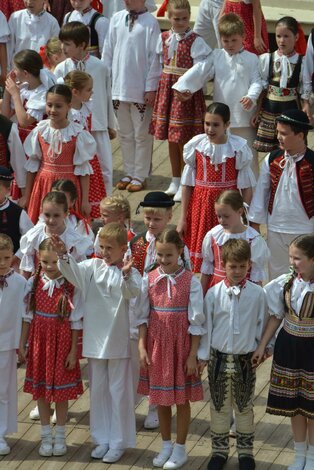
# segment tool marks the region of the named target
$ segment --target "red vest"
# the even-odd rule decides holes
[[[314,216],[314,153],[311,149],[307,148],[304,157],[296,163],[297,183],[301,201],[305,211],[309,218],[309,219]],[[275,195],[283,170],[280,166],[281,161],[284,159],[284,151],[280,149],[270,153],[269,162],[271,185],[271,191],[268,208],[269,213],[272,213]]]

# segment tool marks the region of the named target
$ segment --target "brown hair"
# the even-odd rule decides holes
[[[70,289],[71,284],[64,278],[64,283],[60,290],[61,291],[56,310],[56,312],[61,320],[69,316],[68,307],[68,301],[70,294]],[[29,310],[35,313],[36,311],[36,293],[38,285],[40,278],[42,267],[39,260],[38,266],[34,276],[33,282],[32,289],[30,293],[29,306]],[[45,251],[51,251],[57,254],[53,246],[51,239],[47,238],[41,242],[38,249],[38,253]]]
[[[60,180],[56,180],[52,183],[51,190],[52,191],[56,191],[66,193],[68,193],[72,202],[77,200],[78,198],[78,193],[77,188],[73,181],[68,179],[58,179]]]
[[[80,22],[76,21],[72,21],[62,26],[59,34],[59,38],[61,42],[66,41],[71,41],[78,47],[84,44],[87,49],[90,39],[90,35],[89,28]]]
[[[227,190],[222,192],[216,200],[215,203],[218,204],[227,205],[231,207],[234,211],[238,211],[239,209],[243,209],[241,216],[245,225],[248,225],[248,223],[246,215],[246,209],[244,205],[244,201],[242,196],[239,191],[235,190]]]
[[[237,15],[233,13],[229,13],[224,15],[220,18],[220,19],[218,23],[218,28],[220,36],[224,36],[228,37],[233,35],[237,35],[244,36],[244,25],[240,17]]]
[[[184,254],[184,249],[185,245],[183,241],[178,233],[175,229],[171,229],[167,228],[166,229],[162,231],[159,235],[156,236],[156,243],[158,242],[163,244],[166,243],[170,243],[174,245],[175,245],[178,250],[182,250],[181,257],[182,260],[185,267],[186,267],[186,262]]]
[[[64,84],[68,86],[71,90],[74,89],[79,91],[83,89],[91,79],[92,82],[93,80],[90,74],[78,70],[74,70],[70,72],[64,77]]]
[[[300,235],[293,240],[290,244],[290,246],[294,246],[300,250],[306,257],[311,258],[309,259],[314,258],[314,234],[309,234],[305,235]]]
[[[100,229],[98,233],[99,238],[116,240],[119,246],[127,245],[128,240],[127,235],[127,230],[120,224],[116,222],[112,222],[107,224]]]
[[[222,260],[224,265],[229,261],[234,261],[239,262],[246,261],[250,261],[251,257],[251,253],[250,244],[246,240],[242,239],[228,239],[222,247]]]
[[[40,71],[43,67],[43,62],[41,56],[36,51],[29,49],[24,49],[14,55],[13,62],[19,70],[24,70],[34,77],[39,78]]]
[[[191,8],[190,4],[188,0],[169,0],[167,7],[168,16],[173,10],[187,10],[190,16],[191,12]]]
[[[11,238],[7,235],[3,233],[0,233],[0,250],[8,250],[12,251],[12,255],[14,251],[14,246]]]
[[[58,191],[52,191],[48,193],[47,193],[43,199],[42,202],[42,208],[45,202],[50,202],[58,205],[62,205],[65,213],[68,212],[68,205],[67,201],[66,196],[64,192]]]

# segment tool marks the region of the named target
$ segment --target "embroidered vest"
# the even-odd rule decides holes
[[[146,239],[146,232],[143,232],[133,238],[130,242],[130,247],[134,261],[134,267],[139,271],[142,276],[144,272],[146,254],[147,248],[149,244],[147,240]]]
[[[10,165],[10,153],[9,148],[7,143],[11,131],[12,125],[13,123],[3,115],[0,115],[0,166],[6,167],[7,168],[11,168]]]
[[[298,188],[302,204],[307,215],[308,215],[309,219],[314,216],[314,153],[311,149],[307,148],[304,157],[296,163],[297,180]],[[271,185],[271,191],[268,210],[271,215],[273,209],[274,199],[280,178],[282,174],[283,170],[280,166],[281,161],[284,159],[284,152],[281,148],[270,153],[269,162]]]
[[[13,202],[9,201],[9,205],[6,209],[0,210],[0,233],[4,233],[11,237],[14,247],[14,252],[16,252],[19,248],[20,241],[21,235],[19,223],[20,221],[20,217],[22,210],[22,208]]]

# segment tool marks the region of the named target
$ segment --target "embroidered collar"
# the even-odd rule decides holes
[[[297,275],[297,278],[299,282],[303,282],[309,284],[313,284],[314,282],[314,278],[310,279],[309,281],[305,281],[302,277],[302,276],[299,272]]]
[[[227,288],[235,287],[239,287],[241,289],[246,287],[246,283],[247,281],[245,277],[239,284],[236,285],[238,286],[231,286],[229,281],[225,276],[224,281],[224,282]]]
[[[139,16],[147,12],[147,11],[146,7],[145,10],[139,12],[132,10],[130,10],[126,17],[125,24],[129,29],[129,31],[132,31],[135,21],[137,20]]]
[[[73,62],[75,66],[76,70],[82,71],[85,72],[86,68],[86,63],[89,58],[90,58],[90,54],[88,52],[85,57],[82,59],[73,58],[73,56],[71,59]]]
[[[176,50],[177,50],[178,44],[181,41],[188,37],[193,31],[189,28],[184,32],[182,33],[178,33],[174,32],[171,28],[170,34],[166,41],[166,45],[168,46],[168,59],[172,59]]]
[[[51,297],[52,297],[53,293],[55,288],[60,289],[61,287],[64,283],[64,277],[61,275],[58,277],[54,279],[49,278],[45,273],[44,275],[43,273],[42,278],[44,284],[42,288],[43,291],[48,291],[48,296]]]
[[[36,15],[30,12],[29,9],[26,9],[26,11],[30,19],[35,18],[39,18],[44,15],[44,14],[46,11],[44,9],[40,12],[37,14]]]
[[[277,50],[276,52],[279,57],[280,57],[284,56],[289,58],[290,57],[294,56],[296,53],[296,52],[294,49],[290,54],[286,54],[284,55],[281,51]]]
[[[93,9],[92,6],[90,6],[82,10],[82,14],[86,14],[87,13]]]
[[[14,272],[15,271],[11,268],[8,273],[4,275],[0,275],[0,288],[2,291],[4,287],[8,287],[7,278],[9,278]]]
[[[167,294],[169,299],[173,298],[172,297],[172,292],[171,294],[172,286],[176,286],[176,277],[177,277],[183,273],[184,269],[184,267],[180,267],[178,270],[173,273],[169,273],[169,274],[164,272],[161,267],[158,267],[157,270],[159,274],[155,280],[154,279],[153,285],[155,285],[161,280],[165,278],[167,283]]]

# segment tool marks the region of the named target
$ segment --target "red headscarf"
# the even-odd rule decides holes
[[[167,7],[169,0],[164,0],[162,4],[158,10],[157,13],[157,17],[164,17],[165,15],[166,10],[167,12]]]

